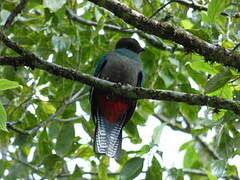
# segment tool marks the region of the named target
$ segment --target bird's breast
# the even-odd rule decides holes
[[[131,85],[136,86],[137,84],[138,75],[141,70],[141,64],[135,61],[129,59],[123,56],[118,56],[114,55],[114,56],[107,57],[107,61],[106,64],[102,70],[100,77],[103,79],[118,83],[126,84],[130,84]]]

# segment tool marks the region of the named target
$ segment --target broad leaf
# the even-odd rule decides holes
[[[43,0],[43,5],[48,8],[55,12],[56,11],[62,7],[66,2],[66,0]]]
[[[71,123],[65,123],[62,127],[60,132],[59,133],[57,140],[56,146],[55,150],[56,148],[56,153],[60,156],[64,156],[65,154],[69,152],[72,147],[73,139],[75,135],[74,128],[73,124]]]
[[[0,91],[10,89],[19,87],[19,86],[18,82],[14,81],[12,81],[5,79],[0,79]]]
[[[131,180],[138,176],[141,173],[143,166],[144,159],[137,157],[135,158],[133,158],[126,162],[126,163],[120,173],[120,179],[123,180]]]
[[[155,157],[153,157],[151,166],[148,169],[146,175],[146,180],[162,180],[162,170],[161,166],[158,161]]]
[[[163,122],[162,124],[154,128],[152,136],[152,143],[158,145],[160,144],[160,138],[163,128],[165,125]]]
[[[233,76],[230,70],[226,70],[224,71],[219,73],[212,77],[207,83],[205,87],[205,93],[210,93],[215,91],[224,86]]]
[[[230,0],[211,0],[208,6],[208,17],[211,23],[215,22],[216,19],[218,15],[222,12],[223,12],[224,9],[226,5],[229,1]]]

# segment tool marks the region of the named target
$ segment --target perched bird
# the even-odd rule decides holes
[[[130,119],[135,109],[136,105],[136,100],[131,99],[105,91],[96,88],[92,88],[90,96],[91,110],[91,114],[95,124],[94,148],[95,152],[99,154],[104,154],[116,158],[118,157],[121,149],[122,141],[122,129]],[[125,85],[129,84],[133,86],[142,86],[143,80],[143,71],[141,62],[138,54],[144,50],[135,39],[131,38],[123,38],[118,41],[114,50],[109,52],[102,56],[99,60],[95,71],[94,76],[103,79],[113,82],[118,83]]]

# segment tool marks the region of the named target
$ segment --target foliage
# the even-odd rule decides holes
[[[136,151],[130,151],[124,149],[121,157],[116,161],[118,165],[114,172],[109,166],[113,163],[108,157],[104,157],[94,154],[91,138],[94,134],[94,125],[89,116],[90,112],[88,97],[90,88],[80,83],[54,76],[38,69],[30,69],[22,67],[0,66],[0,177],[7,180],[18,179],[72,179],[133,179],[139,175],[148,179],[164,179],[163,175],[173,180],[182,179],[187,176],[191,179],[197,179],[204,180],[225,177],[229,178],[238,176],[236,165],[230,164],[229,159],[239,156],[240,150],[240,136],[238,116],[227,110],[221,110],[167,101],[157,101],[141,100],[133,117],[125,129],[125,136],[123,144],[127,138],[133,144],[142,146]],[[64,0],[57,1],[47,0],[32,0],[27,2],[26,6],[5,33],[20,45],[47,61],[55,63],[68,68],[73,68],[85,73],[92,74],[97,61],[101,55],[113,49],[116,41],[123,37],[129,37],[134,34],[103,29],[105,23],[132,30],[136,30],[106,10],[87,1],[75,0],[68,1]],[[221,97],[231,100],[239,100],[240,95],[239,74],[236,70],[216,63],[210,64],[202,57],[188,49],[184,49],[170,41],[162,40],[164,44],[174,48],[170,51],[157,48],[149,41],[135,33],[133,37],[138,37],[145,43],[145,51],[141,56],[145,73],[145,80],[144,87]],[[168,21],[210,43],[232,50],[240,40],[239,31],[240,26],[239,18],[232,17],[240,10],[239,0],[202,0],[204,6],[208,7],[207,11],[196,11],[180,3],[172,2],[151,19],[162,21]],[[168,169],[162,166],[160,147],[161,133],[165,126],[169,126],[174,129],[192,135],[192,140],[182,145],[180,151],[184,151],[183,169],[172,168]],[[122,0],[123,3],[149,17],[167,1],[161,0]],[[142,140],[138,131],[139,127],[145,125],[149,116],[155,114],[160,121],[158,127],[148,130],[153,132],[151,143],[147,144],[141,144]],[[20,1],[3,0],[0,4],[0,25],[2,29],[8,17]],[[97,26],[83,24],[73,20],[65,13],[68,8],[86,20],[97,22]],[[16,56],[15,52],[0,44],[0,56]],[[81,162],[73,168],[68,165],[75,160]],[[208,143],[200,141],[200,137],[208,137]],[[186,171],[186,169],[198,170],[197,173]],[[228,16],[220,15],[224,11]],[[209,136],[210,129],[213,135]],[[213,155],[212,150],[217,156]]]

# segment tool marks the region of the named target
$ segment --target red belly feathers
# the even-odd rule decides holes
[[[118,121],[121,117],[122,116],[127,112],[129,108],[129,104],[125,98],[117,96],[109,98],[108,99],[107,95],[98,95],[96,98],[99,105],[100,111],[102,115],[106,118],[109,123],[113,123]]]

